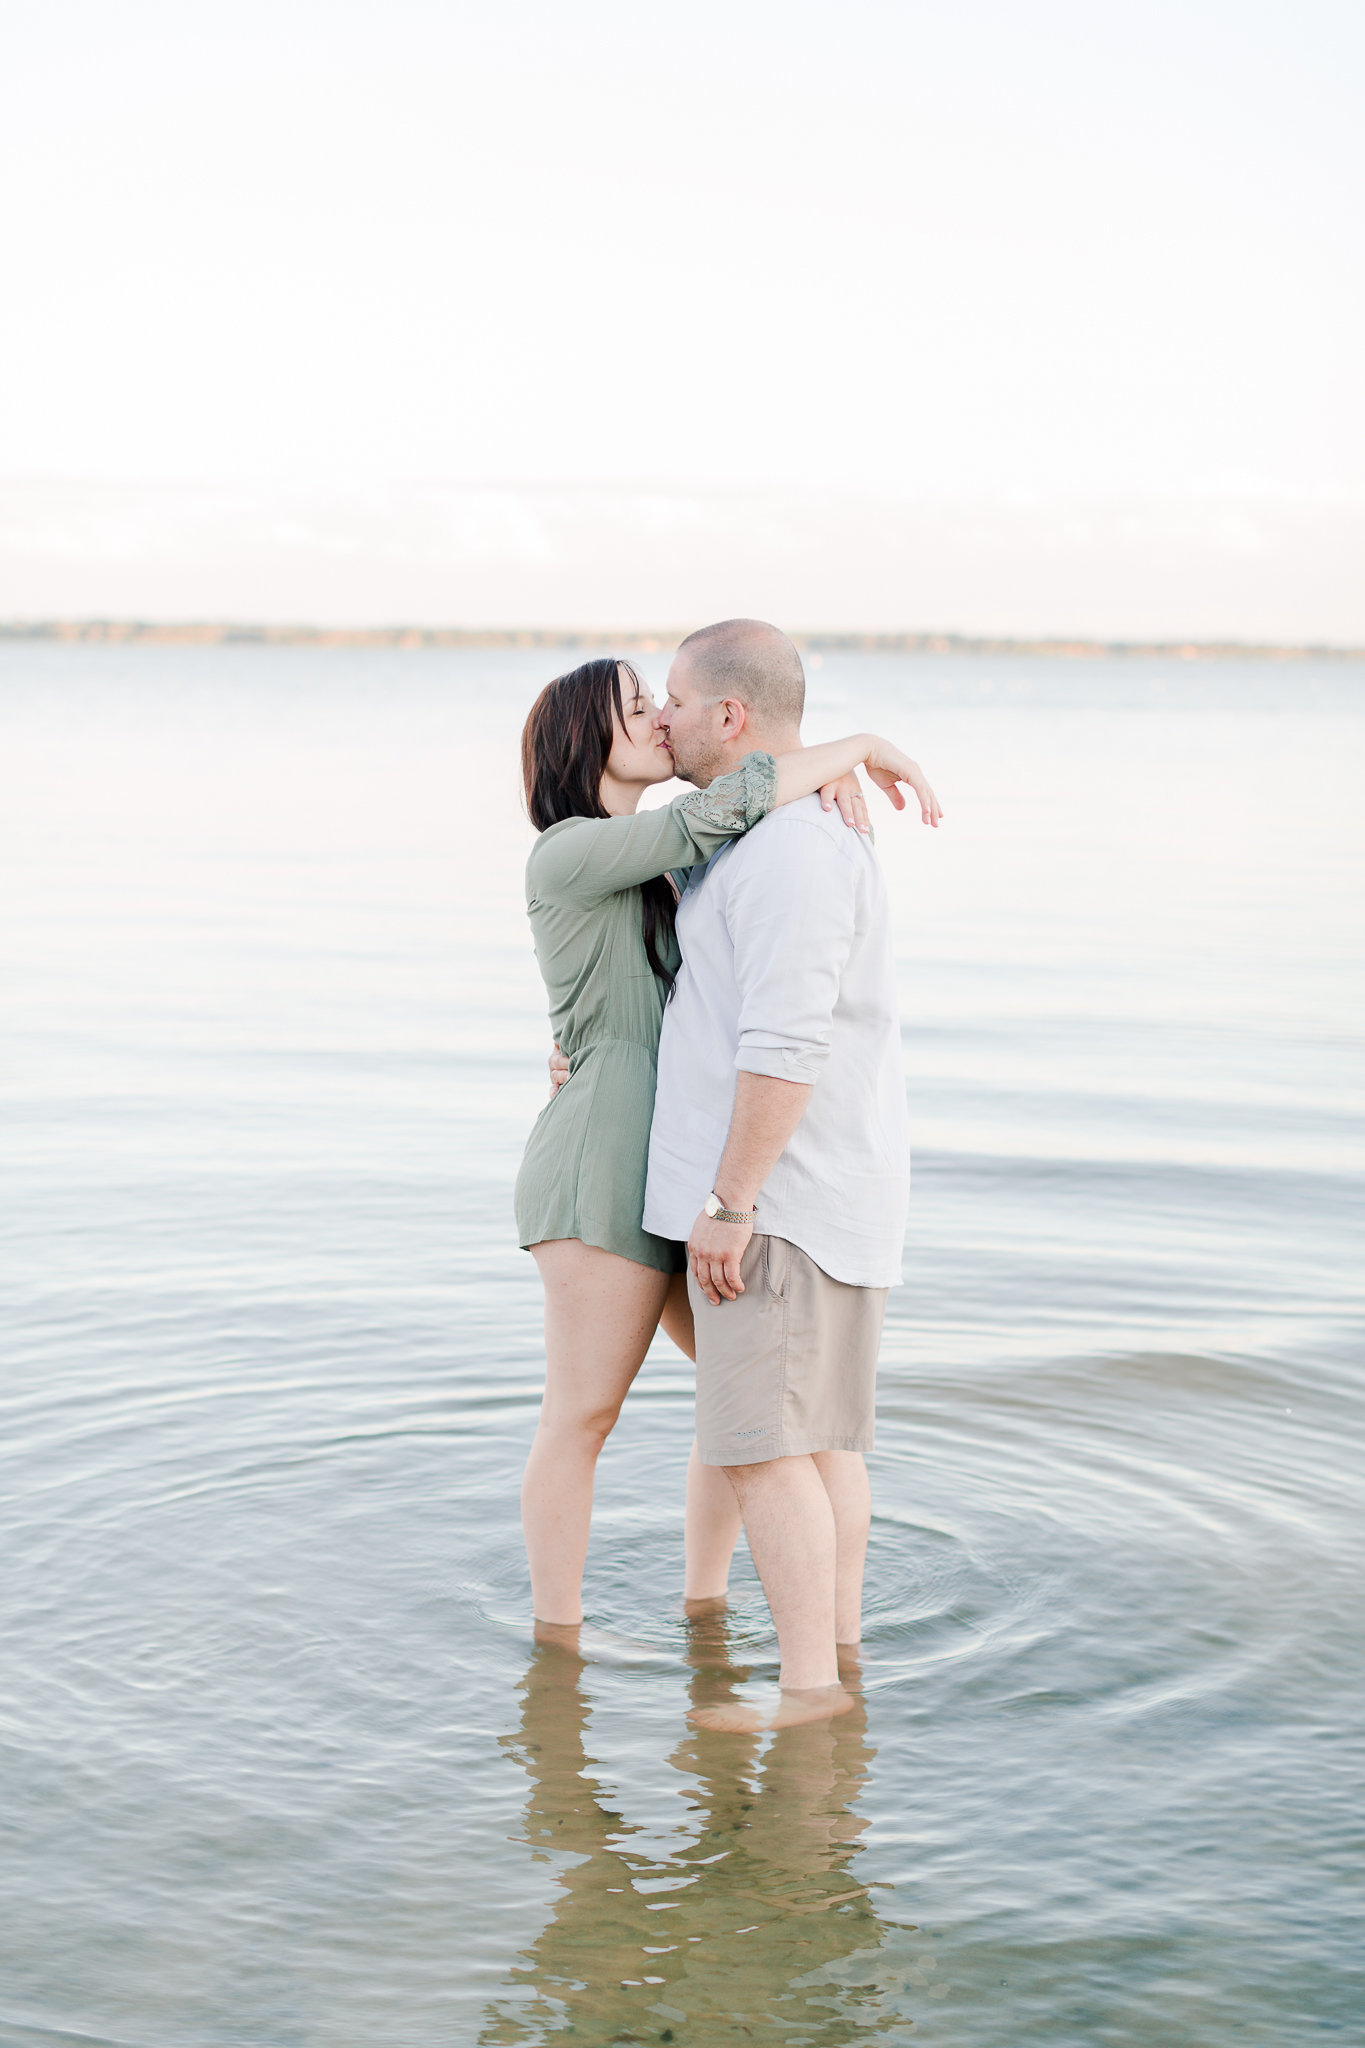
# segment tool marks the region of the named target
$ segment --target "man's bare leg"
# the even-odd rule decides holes
[[[690,1717],[700,1726],[725,1732],[746,1732],[828,1718],[849,1710],[852,1701],[839,1685],[835,1636],[837,1553],[836,1519],[829,1495],[812,1456],[798,1456],[724,1469],[738,1495],[750,1547],[774,1619],[781,1653],[780,1698],[769,1708],[740,1705],[695,1709]]]
[[[860,1452],[838,1450],[816,1452],[812,1456],[830,1501],[835,1523],[837,1551],[835,1608],[835,1638],[840,1650],[857,1645],[861,1638],[862,1589],[871,1515],[871,1494],[865,1461]]]
[[[684,1597],[691,1612],[694,1602],[722,1603],[727,1593],[729,1569],[742,1524],[738,1497],[722,1470],[701,1464],[694,1439],[688,1464],[684,1540],[685,1562]],[[685,1274],[673,1275],[659,1323],[666,1334],[689,1360],[695,1361],[694,1327]]]

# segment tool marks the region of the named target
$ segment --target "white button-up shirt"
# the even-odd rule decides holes
[[[757,1198],[757,1230],[793,1241],[835,1280],[878,1288],[899,1282],[908,1199],[909,1159],[907,1112],[888,905],[881,869],[869,840],[812,796],[780,808],[695,871],[678,907],[677,928],[683,963],[663,1019],[643,1221],[647,1231],[685,1240],[714,1183],[731,1120],[737,1070],[814,1085],[805,1114]]]

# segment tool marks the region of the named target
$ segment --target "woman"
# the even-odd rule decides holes
[[[570,1076],[543,1110],[527,1144],[515,1196],[519,1242],[535,1256],[545,1289],[547,1376],[539,1423],[523,1481],[522,1506],[536,1620],[573,1628],[582,1621],[581,1581],[588,1539],[596,1461],[659,1323],[688,1356],[694,1356],[683,1247],[641,1229],[657,1047],[665,999],[678,966],[671,871],[695,867],[775,807],[816,792],[866,829],[853,768],[864,761],[900,806],[899,780],[916,790],[926,822],[937,806],[917,766],[887,742],[865,734],[780,756],[751,752],[734,772],[679,797],[666,809],[636,813],[641,792],[675,773],[651,699],[628,664],[603,657],[554,680],[539,696],[523,729],[522,760],[527,809],[541,835],[527,860],[527,902],[556,1041],[569,1061]],[[693,1454],[688,1480],[686,1595],[695,1599],[723,1594],[740,1523],[737,1501],[722,1472],[700,1465]]]

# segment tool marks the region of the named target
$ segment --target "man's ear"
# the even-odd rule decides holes
[[[722,699],[720,705],[723,714],[721,732],[723,739],[728,740],[735,738],[743,731],[747,723],[747,708],[737,699]]]

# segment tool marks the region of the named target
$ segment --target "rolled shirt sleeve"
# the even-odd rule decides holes
[[[833,1015],[856,930],[855,873],[817,823],[778,813],[770,820],[761,839],[763,859],[753,861],[731,889],[727,910],[739,998],[739,1031],[735,1069],[801,1084],[815,1084],[829,1055]]]

